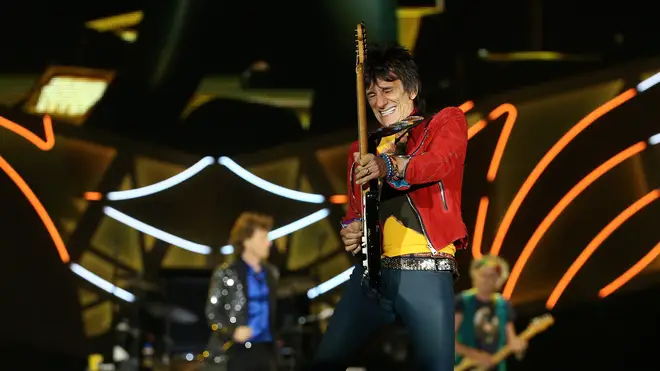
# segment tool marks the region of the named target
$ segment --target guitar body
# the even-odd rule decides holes
[[[362,242],[363,265],[368,276],[369,286],[375,289],[379,285],[380,271],[380,259],[382,252],[381,226],[379,216],[380,186],[378,180],[373,180],[369,182],[367,191],[363,193],[363,231],[365,231]],[[380,128],[368,134],[368,152],[374,154],[377,152],[377,145],[383,137],[385,137],[409,130],[422,123],[425,119],[420,116],[412,116],[403,121],[385,128]]]
[[[363,263],[370,287],[374,289],[378,287],[380,280],[380,259],[382,254],[381,237],[381,227],[379,217],[379,204],[378,181],[371,181],[369,185],[369,190],[363,193],[363,232],[364,230],[362,249]]]

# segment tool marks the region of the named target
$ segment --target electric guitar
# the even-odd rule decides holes
[[[476,371],[486,371],[493,368],[512,354],[512,352],[509,346],[505,346],[492,356],[493,362],[493,366],[491,367],[479,366],[474,360],[465,357],[459,365],[455,366],[454,371],[465,371],[469,370]],[[527,341],[536,335],[544,331],[552,325],[554,324],[554,318],[549,313],[533,319],[528,326],[519,336],[521,338]]]
[[[366,29],[364,23],[359,23],[356,28],[356,78],[358,113],[358,137],[360,158],[369,153],[376,154],[379,141],[384,137],[412,129],[423,122],[424,118],[420,116],[412,116],[389,126],[380,128],[370,133],[367,130],[366,105],[366,91],[364,81],[364,64],[367,52]],[[380,278],[380,260],[382,252],[381,241],[381,228],[379,218],[379,179],[373,179],[362,188],[362,212],[363,234],[361,246],[361,250],[365,272],[370,287],[377,288]]]
[[[370,288],[377,288],[380,278],[381,234],[379,219],[379,186],[378,179],[373,179],[362,188],[362,220],[363,226],[362,249],[363,264]],[[368,135],[366,111],[366,92],[364,80],[364,63],[366,59],[367,48],[366,39],[366,28],[363,23],[359,23],[356,28],[356,74],[358,125],[358,137],[360,158],[371,152],[375,154],[375,144],[370,145]]]

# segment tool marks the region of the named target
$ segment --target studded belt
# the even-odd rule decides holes
[[[448,271],[457,274],[458,272],[455,260],[448,257],[428,257],[406,256],[399,256],[395,257],[381,257],[381,265],[383,268],[403,270],[428,271]]]

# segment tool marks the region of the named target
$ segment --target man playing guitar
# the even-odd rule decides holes
[[[470,274],[474,288],[464,291],[457,296],[455,304],[456,348],[457,358],[455,363],[460,364],[464,357],[471,359],[476,365],[486,369],[495,368],[499,371],[506,371],[506,361],[496,364],[491,356],[507,345],[515,353],[520,356],[527,346],[526,340],[516,334],[514,323],[514,312],[509,302],[500,295],[498,291],[508,278],[509,273],[508,264],[500,257],[487,255],[473,261],[470,268]]]
[[[373,288],[361,263],[356,264],[319,347],[314,370],[345,370],[361,348],[378,329],[400,317],[411,332],[412,345],[418,366],[424,371],[451,371],[454,364],[454,279],[458,276],[454,252],[466,247],[467,233],[461,214],[461,196],[463,169],[467,146],[467,123],[463,112],[455,107],[449,107],[425,119],[410,117],[423,115],[423,102],[419,96],[421,86],[416,66],[407,50],[399,45],[378,49],[370,46],[364,66],[364,85],[368,103],[381,126],[381,131],[404,122],[416,121],[392,136],[381,138],[377,153],[359,155],[357,141],[351,145],[348,158],[348,185],[350,201],[342,225],[341,236],[346,250],[356,255],[361,252],[363,235],[361,187],[378,179],[380,190],[380,225],[382,229],[382,253],[378,284]]]

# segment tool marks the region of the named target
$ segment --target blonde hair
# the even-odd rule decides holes
[[[502,258],[498,256],[489,255],[485,255],[479,259],[475,259],[471,262],[470,269],[470,274],[473,279],[477,271],[484,267],[495,267],[497,272],[499,276],[497,283],[497,287],[499,288],[505,283],[509,276],[510,272],[508,263]]]

